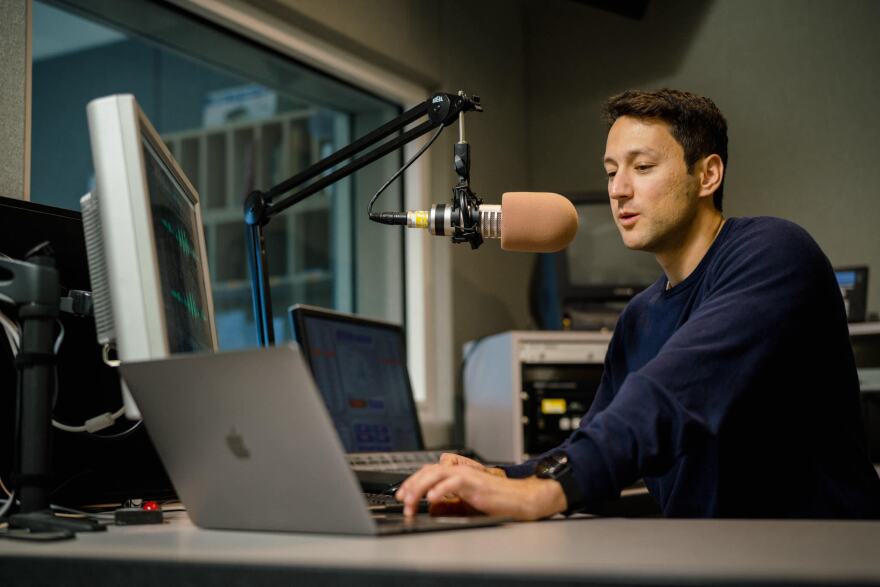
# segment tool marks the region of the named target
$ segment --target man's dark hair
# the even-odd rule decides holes
[[[669,89],[661,89],[653,92],[634,90],[630,90],[609,98],[605,108],[605,115],[609,129],[619,117],[626,116],[642,119],[657,119],[667,124],[672,135],[683,148],[685,160],[689,173],[693,171],[693,167],[697,160],[712,154],[719,155],[726,169],[728,153],[727,123],[724,117],[712,100],[688,92]],[[713,203],[717,210],[722,211],[723,181],[713,196]]]

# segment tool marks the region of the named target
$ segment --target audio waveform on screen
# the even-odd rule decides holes
[[[205,313],[198,305],[196,298],[190,292],[182,293],[176,290],[171,290],[171,295],[174,300],[183,305],[191,316],[197,319],[205,320],[207,319]]]
[[[165,219],[161,219],[162,226],[170,233],[186,256],[190,256],[197,264],[199,261],[194,246],[189,240],[187,233],[182,227],[175,227],[172,223]]]

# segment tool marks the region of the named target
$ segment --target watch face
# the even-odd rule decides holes
[[[540,461],[536,466],[535,475],[540,478],[556,479],[569,468],[569,461],[566,454],[560,452],[551,454]]]

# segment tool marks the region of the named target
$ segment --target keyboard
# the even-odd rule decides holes
[[[380,452],[358,453],[348,453],[347,455],[350,466],[357,471],[376,471],[409,474],[415,473],[424,465],[439,462],[440,455],[446,452],[451,452],[465,456],[473,455],[472,451],[462,450],[424,450],[422,451]]]
[[[395,499],[392,495],[386,494],[364,493],[369,508],[372,512],[387,513],[403,513],[403,504]],[[427,513],[429,510],[429,502],[423,499],[418,503],[417,513]]]
[[[384,506],[397,504],[401,503],[395,499],[393,495],[387,494],[368,493],[364,493],[364,497],[366,498],[367,504],[371,508],[375,506]]]

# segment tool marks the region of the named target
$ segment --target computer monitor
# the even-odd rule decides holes
[[[395,324],[312,306],[295,305],[289,311],[295,335],[303,351],[346,452],[422,451],[424,445],[407,369],[405,340],[402,327]]]
[[[579,216],[578,234],[567,248],[557,253],[538,256],[532,283],[532,312],[539,327],[550,330],[562,329],[583,330],[613,329],[617,317],[631,297],[658,279],[662,272],[653,255],[628,249],[623,243],[613,217],[607,194],[603,192],[566,193],[574,204]]]
[[[115,95],[94,100],[87,107],[96,189],[81,199],[99,344],[115,347],[119,361],[139,361],[166,357],[175,353],[217,350],[213,307],[198,194],[170,153],[132,95]],[[139,419],[138,408],[123,385],[126,414],[129,418]]]
[[[868,271],[868,266],[855,266],[853,267],[839,267],[834,269],[836,278],[844,301],[848,322],[864,322],[866,318],[866,310]]]

